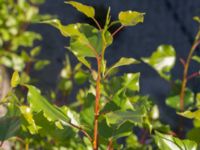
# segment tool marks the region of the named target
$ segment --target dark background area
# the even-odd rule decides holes
[[[107,9],[110,5],[112,18],[113,20],[117,19],[118,13],[123,10],[134,10],[146,13],[144,23],[133,27],[129,27],[124,29],[116,36],[112,46],[109,47],[106,52],[106,57],[108,60],[108,65],[112,64],[117,61],[121,57],[132,57],[138,59],[142,57],[150,56],[153,51],[155,51],[158,46],[162,44],[170,44],[174,46],[177,53],[177,60],[176,65],[172,72],[174,79],[182,78],[182,74],[183,68],[179,62],[178,58],[186,58],[196,33],[198,29],[198,25],[192,18],[200,15],[200,0],[94,0],[82,0],[81,2],[95,7],[98,21],[104,20]],[[34,73],[34,76],[40,79],[39,85],[48,91],[54,88],[57,82],[59,72],[63,65],[63,61],[65,57],[65,53],[69,53],[71,61],[75,64],[77,61],[73,55],[63,47],[68,45],[68,39],[62,37],[59,31],[50,26],[41,24],[36,24],[31,28],[43,35],[43,40],[41,44],[43,48],[42,53],[40,57],[42,58],[51,60],[51,64],[42,71],[38,73]],[[121,72],[141,72],[141,93],[150,95],[155,103],[159,105],[161,114],[165,118],[162,120],[170,122],[176,127],[176,120],[173,111],[165,105],[165,99],[170,91],[170,84],[161,78],[159,76],[155,71],[143,63],[139,65],[134,65],[123,68]],[[46,0],[46,3],[40,7],[40,12],[43,14],[47,13],[53,15],[55,15],[65,24],[88,21],[91,22],[80,13],[70,6],[64,4],[64,0]],[[189,86],[193,91],[198,92],[199,88],[198,79],[190,80]],[[195,63],[191,63],[190,72],[197,71],[200,67]],[[199,54],[199,50],[195,51]]]

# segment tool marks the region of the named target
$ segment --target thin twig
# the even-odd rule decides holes
[[[69,123],[71,126],[79,130],[92,142],[92,138],[91,137],[83,128],[76,125],[72,123]]]
[[[200,40],[196,41],[195,41],[191,48],[185,64],[184,69],[182,84],[181,88],[180,97],[180,110],[183,111],[184,111],[184,102],[185,92],[187,81],[188,70],[189,68],[190,62],[192,58],[194,52],[197,47],[200,43]]]
[[[96,19],[94,18],[92,18],[95,23],[99,29],[99,30],[103,30],[102,29],[100,25]]]
[[[187,80],[190,80],[198,76],[200,76],[200,72],[195,72],[193,73],[187,77]]]
[[[113,37],[125,26],[121,25],[117,30],[112,33],[112,37]]]
[[[110,139],[107,147],[107,150],[113,150],[113,143],[112,139]]]

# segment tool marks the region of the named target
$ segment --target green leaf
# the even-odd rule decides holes
[[[197,150],[197,145],[194,141],[186,140],[181,140],[177,138],[173,137],[169,135],[165,135],[158,132],[156,132],[155,138],[157,146],[158,146],[160,150]]]
[[[200,109],[197,110],[192,112],[193,111],[188,110],[184,112],[178,113],[180,115],[187,118],[192,119],[196,119],[200,121]]]
[[[40,22],[43,23],[49,24],[54,27],[58,29],[61,33],[63,36],[68,37],[74,36],[78,36],[80,33],[78,30],[78,26],[76,24],[62,25],[60,21],[61,20],[55,19],[51,20],[48,20]]]
[[[88,74],[82,71],[78,71],[78,73],[77,71],[74,77],[74,78],[77,84],[78,83],[79,84],[83,84],[85,81],[86,83],[86,81],[88,78]]]
[[[140,63],[140,62],[133,58],[128,58],[122,57],[119,61],[112,66],[107,70],[106,75],[110,73],[108,72],[110,72],[114,69],[118,67],[123,66],[134,64],[136,64]]]
[[[87,24],[78,24],[78,29],[80,32],[80,36],[74,36],[70,39],[70,43],[69,50],[71,50],[74,54],[75,56],[80,57],[95,57],[102,52],[103,45],[103,41],[101,32],[92,26]]]
[[[88,68],[91,69],[91,64],[83,57],[77,57],[78,60]]]
[[[38,131],[40,127],[39,127],[35,124],[35,120],[34,120],[31,108],[27,106],[23,105],[19,107],[19,108],[21,112],[21,113],[26,121],[27,122],[26,127],[27,129],[28,127],[28,131],[29,130],[31,134],[35,134],[39,132]]]
[[[142,119],[143,121],[142,117],[144,117],[144,113],[143,110],[131,111],[123,111],[117,110],[119,111],[115,111],[108,113],[105,115],[107,124],[110,125],[114,125],[118,128],[123,124],[128,121],[134,124],[138,124],[142,123]]]
[[[73,1],[68,1],[64,3],[69,4],[76,8],[76,9],[88,17],[93,18],[95,17],[95,11],[93,7],[81,4],[81,3]]]
[[[138,24],[139,23],[143,23],[144,19],[144,17],[145,13],[138,12],[134,11],[130,11],[130,10],[128,11],[124,11],[120,12],[118,17],[120,22],[121,22],[122,25],[127,26],[134,26]]]
[[[51,104],[41,95],[39,90],[35,87],[30,85],[26,85],[26,86],[28,89],[28,102],[30,103],[30,107],[32,110],[33,111],[39,113],[39,112],[43,112],[45,117],[50,121],[57,123],[55,121],[64,122],[67,124],[69,123],[70,119],[66,114],[57,107]]]
[[[39,55],[40,51],[41,51],[41,47],[40,46],[36,46],[38,47],[33,48],[30,53],[31,56],[34,57],[38,55]]]
[[[167,97],[166,102],[167,105],[179,111],[180,109],[180,93],[175,93],[177,94],[172,94],[171,96]],[[187,108],[187,107],[192,105],[194,102],[194,93],[190,90],[187,88],[185,92],[184,103],[184,107]]]
[[[199,139],[200,132],[200,128],[193,128],[187,132],[187,138],[190,140],[194,141],[198,143],[200,143],[200,137]]]
[[[158,48],[150,57],[146,58],[142,58],[143,61],[155,69],[160,75],[162,77],[167,80],[170,80],[171,77],[170,72],[174,65],[176,60],[175,55],[176,55],[175,50],[171,45],[162,45],[158,47]]]
[[[125,74],[123,77],[123,84],[122,82],[123,88],[121,89],[128,89],[134,91],[139,91],[140,89],[139,83],[140,73],[128,73],[129,74]]]
[[[34,69],[36,70],[40,70],[44,68],[46,66],[50,64],[50,61],[46,60],[38,60],[34,65]]]
[[[11,137],[16,135],[16,133],[20,127],[20,119],[17,117],[3,117],[5,118],[0,118],[0,141],[3,141]]]
[[[200,63],[200,57],[196,55],[192,57],[193,60],[199,63]]]
[[[11,87],[13,88],[17,86],[20,82],[20,80],[19,73],[16,71],[15,71],[12,76],[11,81]]]

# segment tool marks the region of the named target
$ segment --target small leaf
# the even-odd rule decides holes
[[[106,73],[106,74],[110,74],[108,73],[110,72],[114,69],[118,67],[127,65],[136,64],[140,63],[140,62],[133,58],[128,58],[122,57],[119,61],[112,66],[110,67]]]
[[[12,88],[16,87],[20,82],[20,80],[19,73],[16,71],[15,71],[12,76],[11,80],[11,84]]]
[[[134,11],[129,11],[131,10],[127,11],[120,12],[118,17],[120,22],[121,22],[122,25],[127,26],[134,26],[138,24],[138,23],[142,23],[144,21],[144,17],[145,13],[138,12]]]
[[[81,4],[81,3],[73,1],[68,1],[64,3],[69,4],[76,8],[76,9],[85,15],[90,18],[94,18],[95,16],[95,11],[93,7]]]
[[[78,60],[88,68],[91,69],[91,64],[83,57],[77,57]]]
[[[194,18],[193,16],[193,20],[194,20],[199,23],[200,23],[200,17],[199,16],[195,16]]]
[[[184,112],[178,113],[180,115],[187,118],[192,119],[196,119],[200,121],[200,109],[197,110],[192,112],[193,111],[188,110]]]
[[[31,56],[34,57],[38,55],[39,55],[40,51],[41,51],[41,47],[40,46],[36,46],[38,47],[33,48],[30,53]]]
[[[174,65],[176,60],[175,55],[176,55],[175,50],[171,45],[160,45],[157,50],[148,58],[142,58],[143,61],[155,69],[160,75],[162,77],[167,80],[170,80],[171,76],[170,77],[170,72]]]
[[[166,135],[162,134],[158,132],[156,132],[155,138],[157,146],[162,150],[197,150],[197,145],[194,141],[186,140],[181,140],[178,138],[172,137],[174,136]]]
[[[193,60],[199,63],[200,63],[200,57],[196,55],[192,57]]]
[[[44,68],[46,66],[50,64],[50,61],[46,60],[41,60],[37,61],[34,65],[34,69],[36,70],[40,70]]]

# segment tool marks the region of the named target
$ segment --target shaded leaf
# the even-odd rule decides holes
[[[192,57],[193,60],[199,63],[200,63],[200,57],[196,55]]]
[[[144,113],[142,109],[141,110],[131,111],[119,111],[121,110],[111,112],[106,114],[105,117],[106,117],[106,121],[108,125],[113,125],[117,126],[118,129],[122,124],[123,124],[128,121],[134,124],[138,124],[142,123],[142,118],[144,117]]]
[[[172,94],[171,96],[167,97],[166,102],[167,105],[171,107],[177,109],[175,110],[180,110],[180,93],[175,93],[177,94]],[[191,90],[187,89],[186,89],[185,93],[184,102],[184,107],[186,108],[194,103],[194,94]]]
[[[11,87],[15,88],[13,87],[15,87],[20,83],[20,79],[19,74],[17,71],[15,71],[12,76],[11,81]]]
[[[165,135],[158,132],[156,132],[155,138],[157,146],[160,148],[158,149],[165,150],[197,150],[197,145],[194,141],[186,140],[181,140],[177,138],[173,137],[169,135]]]
[[[95,17],[95,11],[93,7],[81,4],[81,3],[73,1],[67,1],[64,3],[72,5],[74,7],[79,11],[84,14],[88,17],[93,18]]]
[[[3,117],[5,118],[0,118],[0,141],[3,141],[13,136],[15,136],[15,135],[18,130],[20,126],[20,119],[17,117]]]
[[[131,10],[127,11],[124,11],[120,12],[118,17],[120,22],[121,22],[122,25],[127,26],[133,26],[139,24],[137,23],[142,23],[144,21],[144,17],[145,13],[138,12],[134,11],[130,11]]]
[[[50,64],[50,61],[46,60],[41,60],[37,61],[34,65],[34,69],[36,70],[40,70],[44,68],[46,66]]]
[[[173,67],[175,63],[176,57],[175,49],[170,45],[160,45],[157,50],[154,52],[153,53],[150,57],[146,58],[142,58],[143,61],[148,64],[156,70],[160,75],[162,77],[167,80],[170,80],[171,77],[170,72]]]
[[[194,141],[198,143],[200,143],[200,137],[199,139],[200,132],[200,128],[194,128],[190,130],[187,132],[187,138],[190,140]]]

